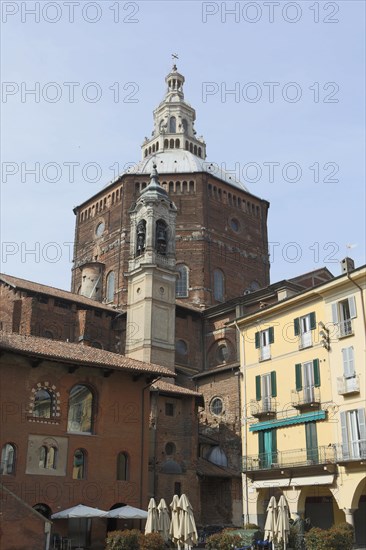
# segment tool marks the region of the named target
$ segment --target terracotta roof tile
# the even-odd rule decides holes
[[[202,397],[202,394],[189,389],[184,387],[175,385],[176,384],[169,383],[163,380],[159,380],[153,384],[152,388],[158,389],[160,391],[165,393],[169,393],[183,395],[198,397]]]
[[[127,357],[119,354],[90,347],[84,345],[48,339],[39,337],[22,335],[0,331],[0,349],[7,351],[16,352],[25,355],[47,359],[62,362],[109,369],[127,371],[138,373],[143,373],[173,377],[176,375],[165,367],[136,360]]]
[[[226,467],[222,467],[212,463],[207,460],[202,458],[198,458],[197,469],[197,474],[207,477],[219,477],[226,478],[237,477],[241,477],[240,472]]]
[[[112,313],[114,312],[118,313],[120,312],[110,306],[98,302],[92,299],[71,292],[45,285],[26,280],[6,274],[0,274],[0,281],[16,289],[24,290],[36,293],[43,294],[65,300],[108,311]]]

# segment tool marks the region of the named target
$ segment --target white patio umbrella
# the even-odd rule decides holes
[[[148,515],[148,512],[128,505],[127,505],[109,511],[106,515],[105,518],[126,519],[147,519]]]
[[[148,514],[146,523],[145,528],[145,534],[149,533],[158,532],[158,512],[155,500],[154,498],[151,498],[148,507]]]
[[[68,519],[79,518],[80,520],[83,518],[88,518],[105,517],[107,513],[106,511],[91,507],[80,504],[56,513],[51,516],[51,519]],[[80,523],[79,538],[79,548],[81,543],[81,525]]]
[[[267,509],[267,515],[264,530],[264,538],[272,542],[272,547],[274,550],[274,539],[276,534],[277,516],[277,505],[276,500],[274,496],[272,496],[269,502]]]
[[[171,520],[169,532],[169,538],[172,540],[173,544],[177,544],[178,550],[181,548],[179,541],[180,538],[179,523],[180,508],[179,507],[179,497],[175,494],[171,503],[170,502],[171,514]]]
[[[284,540],[284,550],[286,550],[288,540],[289,536],[290,527],[289,522],[289,514],[288,505],[286,500],[284,496],[282,495],[279,500],[278,505],[278,510],[276,530],[276,534],[278,542]]]
[[[180,510],[179,522],[180,542],[184,544],[184,549],[190,550],[196,544],[198,539],[196,526],[194,518],[193,511],[192,507],[186,495],[184,494],[180,497],[178,506]]]
[[[169,541],[170,518],[167,506],[165,500],[162,498],[159,503],[157,508],[158,508],[159,517],[158,524],[158,530],[165,542]]]

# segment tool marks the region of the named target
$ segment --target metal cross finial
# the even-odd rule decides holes
[[[179,58],[178,54],[173,54],[175,53],[171,54],[172,56],[172,57],[173,62],[174,60],[178,60]]]

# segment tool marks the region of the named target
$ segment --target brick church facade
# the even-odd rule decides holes
[[[147,508],[148,497],[171,499],[175,493],[188,493],[198,524],[242,525],[241,440],[242,405],[237,330],[226,325],[238,317],[331,278],[329,271],[320,270],[299,278],[269,285],[267,222],[268,202],[251,194],[241,182],[206,161],[206,144],[194,129],[195,111],[183,98],[184,79],[175,66],[166,78],[166,96],[154,112],[154,130],[142,145],[142,161],[75,209],[76,223],[71,293],[7,275],[0,276],[2,344],[1,369],[3,401],[10,404],[1,437],[3,486],[24,503],[26,518],[31,507],[50,514],[80,502],[108,509],[122,503]],[[75,386],[84,397],[83,406],[88,408],[90,424],[85,433],[78,423],[74,432],[69,423]],[[43,488],[52,481],[78,486],[72,498],[51,498]],[[104,487],[97,503],[82,492],[89,482]],[[54,465],[36,452],[50,453],[53,446],[59,457],[59,467]],[[38,482],[41,492],[22,494],[21,487],[30,482]],[[96,525],[93,540],[100,545],[105,535],[105,526]],[[82,478],[76,476],[77,452],[86,460]],[[35,406],[39,395],[50,407],[45,418]]]

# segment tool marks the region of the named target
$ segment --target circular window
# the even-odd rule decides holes
[[[240,228],[240,224],[238,220],[235,218],[231,218],[230,221],[230,225],[231,229],[235,232],[239,232]]]
[[[227,362],[230,356],[230,351],[227,345],[225,344],[221,344],[218,348],[217,355],[219,362]]]
[[[221,415],[223,412],[223,402],[221,398],[216,397],[211,401],[210,406],[210,410],[212,414],[217,415]]]
[[[165,447],[165,451],[166,455],[170,456],[176,453],[176,447],[174,443],[172,442],[168,442]]]
[[[105,223],[103,222],[101,222],[97,225],[96,230],[96,234],[99,238],[102,235],[105,229]]]
[[[183,340],[178,340],[177,339],[175,348],[177,353],[180,355],[186,355],[188,351],[188,347],[185,341]]]

